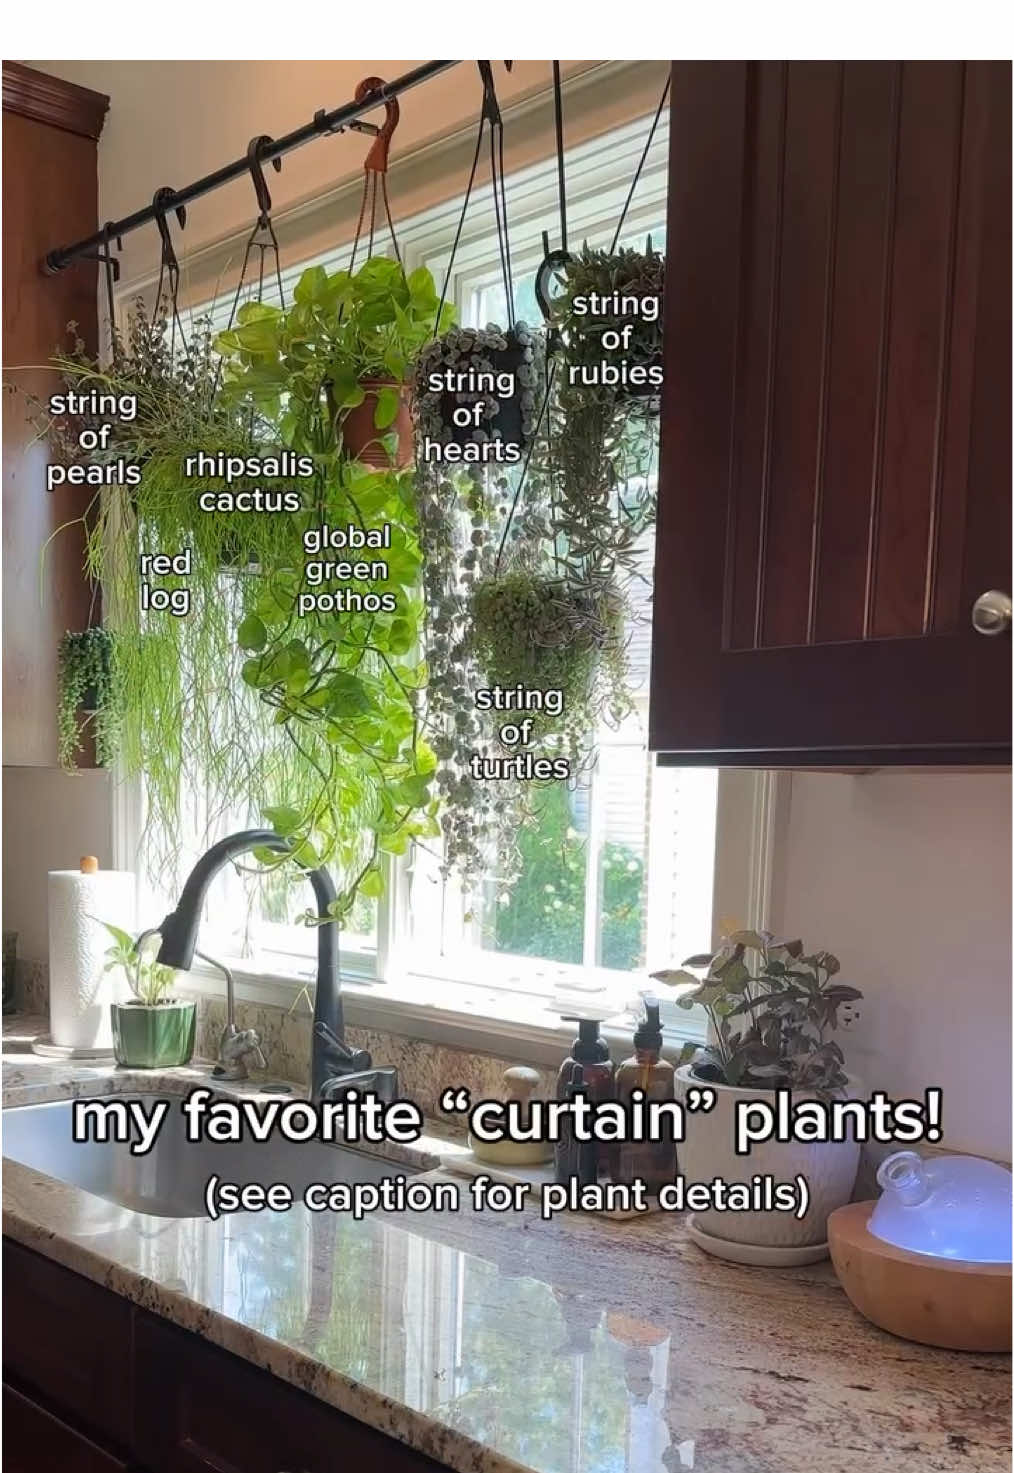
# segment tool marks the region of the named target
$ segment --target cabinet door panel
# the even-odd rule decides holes
[[[136,1399],[134,1452],[152,1473],[334,1473],[353,1468],[365,1473],[437,1473],[438,1465],[428,1458],[283,1383],[275,1377],[190,1334],[142,1313],[136,1323]]]
[[[961,762],[1009,760],[1010,641],[984,638],[971,630],[971,604],[986,588],[1010,589],[1010,68],[1002,63],[797,62],[791,63],[677,63],[673,82],[663,418],[653,652],[651,746],[690,760],[798,765],[828,761]]]
[[[3,1358],[5,1371],[22,1383],[39,1389],[54,1406],[80,1420],[82,1425],[121,1446],[127,1445],[130,1417],[131,1347],[132,1309],[128,1302],[5,1237],[3,1243]]]
[[[51,1473],[54,1469],[64,1473],[127,1473],[128,1464],[108,1452],[42,1407],[5,1383],[3,1387],[3,1465],[6,1473]]]
[[[42,274],[41,262],[46,252],[97,229],[97,139],[107,98],[7,61],[3,63],[3,201],[5,216],[3,263],[4,381],[42,402],[61,387],[60,375],[43,367],[55,351],[67,351],[72,345],[67,323],[73,322],[90,352],[98,346],[95,262],[78,262],[53,278]],[[14,766],[54,766],[57,758],[57,660],[59,640],[66,631],[84,630],[97,614],[97,591],[90,588],[83,573],[83,533],[78,523],[94,492],[81,486],[46,490],[47,448],[30,421],[27,400],[20,393],[3,395],[3,707],[4,764]],[[90,738],[85,744],[82,765],[94,765]]]

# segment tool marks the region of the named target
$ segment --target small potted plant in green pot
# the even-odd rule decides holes
[[[688,1009],[700,1003],[709,1017],[709,1042],[701,1049],[688,1044],[676,1074],[676,1098],[685,1100],[690,1089],[707,1085],[716,1095],[712,1110],[687,1114],[686,1137],[679,1149],[680,1172],[688,1182],[708,1182],[716,1178],[749,1186],[758,1175],[782,1183],[804,1177],[810,1198],[803,1218],[782,1210],[696,1212],[689,1224],[697,1242],[708,1251],[740,1261],[773,1264],[808,1261],[827,1256],[827,1217],[851,1199],[861,1148],[854,1138],[824,1141],[768,1140],[753,1145],[748,1155],[735,1154],[736,1104],[749,1099],[769,1100],[774,1089],[791,1090],[793,1100],[855,1097],[860,1083],[846,1072],[842,1050],[831,1036],[863,994],[836,980],[840,962],[826,950],[807,955],[800,940],[779,941],[768,932],[738,931],[724,938],[717,952],[690,957],[684,966],[706,969],[704,979],[681,969],[653,973],[654,979],[678,991],[677,1004]]]
[[[160,941],[157,933],[150,933],[138,944],[122,928],[103,922],[115,943],[107,952],[106,971],[123,969],[134,997],[129,1001],[110,1004],[114,1050],[117,1064],[133,1068],[169,1068],[189,1064],[194,1049],[196,1025],[196,1002],[167,995],[175,977],[174,969],[156,962],[154,953]]]

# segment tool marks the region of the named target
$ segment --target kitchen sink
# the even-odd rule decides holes
[[[132,1155],[129,1142],[75,1142],[71,1136],[73,1102],[69,1099],[3,1110],[3,1156],[129,1210],[172,1218],[205,1216],[205,1184],[212,1175],[237,1185],[285,1183],[297,1201],[310,1183],[376,1184],[396,1175],[413,1175],[415,1169],[347,1147],[312,1141],[298,1144],[277,1136],[265,1142],[193,1143],[186,1140],[184,1118],[178,1107],[180,1099],[149,1092],[115,1096],[122,1101],[142,1101],[148,1114],[155,1102],[168,1099],[171,1104],[153,1147],[146,1155]]]

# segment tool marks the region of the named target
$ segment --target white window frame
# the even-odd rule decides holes
[[[378,906],[377,952],[342,955],[342,984],[347,1022],[453,1045],[499,1051],[509,1044],[512,1055],[548,1063],[558,1060],[561,1036],[570,1032],[557,1018],[542,986],[529,993],[490,983],[410,973],[397,965],[395,938],[404,934],[408,903],[405,861],[386,860],[386,897]],[[713,901],[713,941],[725,923],[764,926],[769,917],[773,852],[789,781],[782,773],[724,771],[719,772]],[[572,247],[620,213],[651,122],[646,117],[567,152],[568,231]],[[462,202],[458,198],[398,223],[398,239],[406,270],[426,264],[440,285]],[[489,266],[489,243],[496,238],[492,192],[487,184],[473,193],[447,296],[460,308],[479,271],[495,279],[499,267]],[[558,219],[556,160],[550,158],[510,175],[508,203],[512,238],[527,235],[524,226]],[[241,960],[234,968],[239,999],[291,1008],[314,973],[313,961],[294,954],[294,970],[255,969]],[[624,234],[648,228],[665,212],[667,117],[662,116],[651,155],[626,218]],[[118,868],[134,867],[142,812],[141,783],[120,780],[112,785],[114,858]],[[480,952],[483,974],[500,965],[567,972],[533,957],[504,956]],[[188,978],[189,990],[221,997],[225,989],[217,974],[194,967]],[[695,1011],[666,1033],[675,1042],[704,1038],[703,1020]],[[122,285],[117,300],[118,317],[149,282]],[[348,261],[348,246],[314,258],[331,271]],[[282,275],[287,298],[307,261],[287,266]],[[630,998],[635,995],[638,973],[628,974]],[[377,232],[376,249],[385,249],[387,233]]]

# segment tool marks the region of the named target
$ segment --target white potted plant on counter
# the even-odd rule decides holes
[[[688,1228],[700,1247],[737,1261],[777,1265],[812,1261],[826,1255],[826,1222],[830,1213],[850,1200],[861,1151],[856,1140],[809,1142],[768,1140],[754,1145],[747,1156],[735,1153],[735,1113],[738,1100],[768,1098],[775,1089],[790,1089],[793,1100],[844,1098],[858,1093],[858,1081],[846,1073],[843,1051],[831,1036],[862,993],[836,980],[841,965],[829,951],[806,954],[801,940],[780,941],[768,932],[738,931],[724,938],[717,952],[690,957],[683,966],[705,969],[703,978],[681,969],[655,973],[655,980],[679,990],[678,1005],[688,1009],[700,1003],[709,1017],[709,1042],[703,1047],[687,1046],[676,1074],[676,1096],[683,1100],[692,1086],[708,1085],[716,1094],[713,1110],[686,1114],[686,1141],[679,1148],[680,1170],[687,1182],[709,1182],[715,1178],[750,1186],[757,1175],[787,1183],[801,1175],[807,1182],[810,1200],[803,1218],[782,1210],[709,1210],[692,1215]]]

